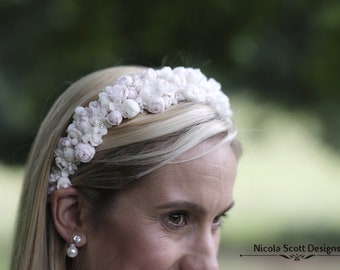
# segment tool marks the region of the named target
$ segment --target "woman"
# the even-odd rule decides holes
[[[21,200],[12,260],[12,270],[35,269],[63,270],[122,269],[218,269],[217,256],[219,243],[221,219],[233,205],[232,194],[240,148],[232,120],[228,97],[221,91],[219,83],[212,79],[208,79],[197,69],[179,67],[174,69],[167,67],[157,70],[138,67],[115,67],[93,73],[81,79],[69,87],[56,102],[42,123],[29,157]]]

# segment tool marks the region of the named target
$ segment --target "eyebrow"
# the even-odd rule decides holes
[[[189,201],[183,200],[177,200],[179,201],[174,201],[157,206],[157,209],[173,209],[190,210],[198,213],[202,215],[208,213],[209,211],[203,206]],[[235,202],[233,201],[222,211],[216,216],[218,216],[222,215],[232,209],[235,204]]]

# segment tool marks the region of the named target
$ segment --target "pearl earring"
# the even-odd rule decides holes
[[[69,246],[67,250],[67,256],[71,258],[73,258],[77,256],[78,254],[78,250],[76,246],[76,244],[77,244],[81,242],[81,238],[80,235],[76,234],[75,234],[72,239],[72,243]]]

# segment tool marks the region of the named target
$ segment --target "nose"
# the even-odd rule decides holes
[[[200,256],[188,256],[185,258],[183,258],[183,260],[180,266],[180,269],[183,270],[218,270],[219,268],[217,258],[211,258]]]
[[[219,268],[217,254],[218,256],[218,249],[219,241],[214,238],[213,234],[210,233],[202,234],[197,237],[188,245],[188,249],[185,255],[181,258],[180,269],[183,270],[218,270]]]

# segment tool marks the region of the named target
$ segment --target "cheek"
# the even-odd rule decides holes
[[[218,254],[219,250],[220,243],[221,237],[220,228],[214,235],[215,244],[216,250],[216,254]]]
[[[106,259],[100,262],[104,269],[110,269],[109,267],[116,269],[138,269],[142,270],[157,269],[166,269],[175,264],[180,256],[177,254],[178,248],[175,241],[168,237],[154,224],[144,224],[135,220],[134,223],[121,219],[114,222],[109,222],[98,232],[95,249],[98,253],[101,249],[101,257]]]

